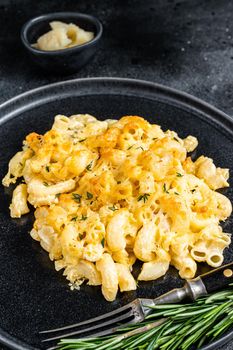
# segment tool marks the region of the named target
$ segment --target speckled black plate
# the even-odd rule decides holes
[[[186,94],[152,83],[126,79],[102,78],[67,81],[43,87],[26,93],[14,98],[0,106],[0,138],[1,142],[0,159],[0,178],[6,173],[9,159],[21,148],[22,141],[28,133],[34,131],[42,133],[50,128],[55,114],[61,113],[67,115],[78,113],[90,113],[101,119],[110,118],[117,118],[123,115],[140,115],[152,122],[161,124],[164,129],[170,128],[176,130],[181,137],[191,134],[197,136],[199,140],[199,147],[196,155],[204,154],[214,159],[218,166],[230,168],[231,172],[231,188],[223,191],[233,201],[233,120],[222,112],[199,100]],[[71,292],[64,277],[55,271],[47,253],[41,249],[38,243],[32,240],[28,233],[32,226],[33,220],[33,212],[16,221],[10,218],[8,209],[12,188],[4,189],[1,185],[0,192],[0,326],[0,341],[14,349],[29,349],[42,348],[38,334],[39,330],[57,327],[66,324],[80,321],[115,309],[139,296],[153,298],[175,287],[181,286],[182,282],[172,267],[165,277],[150,283],[140,283],[137,292],[119,294],[116,301],[109,303],[104,300],[99,287],[93,287],[83,286],[80,291]],[[203,349],[217,349],[219,345],[233,337],[233,329],[227,336],[222,337],[221,341]],[[225,252],[225,262],[232,262],[233,245]],[[233,222],[230,218],[224,225],[227,232],[232,232]],[[201,266],[199,273],[207,267]]]

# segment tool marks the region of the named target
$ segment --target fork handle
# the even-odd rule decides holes
[[[233,283],[233,263],[229,263],[231,264],[224,265],[220,267],[191,280],[187,280],[182,290],[185,290],[185,294],[184,298],[187,297],[192,298],[190,299],[195,300],[200,297],[216,291],[221,289],[227,286],[231,283]]]
[[[229,263],[231,264],[223,265],[222,267],[218,268],[200,276],[202,281],[205,286],[207,293],[211,293],[225,287],[231,283],[233,283],[233,263]]]
[[[195,300],[202,296],[206,295],[213,292],[225,287],[231,283],[233,283],[233,263],[231,263],[218,268],[213,270],[194,279],[186,281],[185,285],[181,288],[174,289],[167,293],[162,295],[154,300],[150,300],[149,303],[150,305],[163,304],[177,303],[188,297],[193,300]],[[147,303],[148,306],[148,299],[142,303],[145,305]]]

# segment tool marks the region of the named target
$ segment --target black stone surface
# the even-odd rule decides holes
[[[158,82],[188,92],[209,102],[231,115],[233,114],[232,95],[233,61],[233,23],[232,19],[233,5],[232,0],[210,0],[206,1],[198,0],[175,1],[169,0],[148,0],[144,1],[124,0],[95,1],[91,0],[68,0],[64,1],[58,0],[37,1],[27,0],[0,0],[0,23],[1,27],[0,36],[0,102],[4,102],[9,98],[29,89],[53,82],[79,77],[107,76],[139,78]],[[20,27],[30,18],[44,13],[67,10],[90,13],[98,17],[104,25],[104,34],[100,49],[95,59],[75,75],[65,77],[61,75],[50,75],[39,70],[30,62],[26,53],[20,42]],[[233,342],[222,349],[226,350],[233,350]]]

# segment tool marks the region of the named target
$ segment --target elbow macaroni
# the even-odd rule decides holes
[[[64,275],[72,283],[72,287],[81,285],[85,280],[91,285],[102,285],[102,292],[107,301],[114,301],[119,288],[121,292],[136,289],[136,283],[132,273],[132,266],[138,258],[143,264],[138,280],[154,280],[163,276],[171,264],[178,268],[181,278],[194,278],[198,262],[205,262],[214,268],[222,264],[224,249],[230,245],[231,239],[229,234],[223,232],[220,223],[230,216],[232,209],[229,199],[215,190],[228,186],[229,170],[215,167],[212,159],[202,156],[194,161],[186,154],[197,148],[198,142],[192,135],[182,139],[173,131],[163,132],[158,125],[152,125],[139,116],[127,116],[117,120],[100,121],[87,114],[68,117],[61,115],[56,116],[52,128],[43,135],[32,133],[27,136],[22,151],[17,153],[9,162],[9,170],[3,180],[3,185],[8,186],[15,183],[22,176],[25,182],[15,187],[10,208],[11,216],[17,218],[29,212],[27,201],[35,207],[35,220],[31,234],[49,254],[50,259],[54,260],[56,270],[64,269]]]
[[[11,205],[10,206],[10,213],[11,217],[16,218],[18,218],[25,214],[29,212],[29,209],[27,203],[27,188],[26,184],[21,184],[17,186],[13,192],[12,201]]]

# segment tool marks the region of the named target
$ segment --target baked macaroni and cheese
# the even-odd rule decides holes
[[[126,116],[118,120],[110,120],[100,121],[88,114],[67,116],[57,115],[51,129],[42,136],[34,132],[27,135],[22,148],[9,162],[9,170],[3,181],[4,186],[14,185],[19,177],[23,180],[15,188],[10,209],[11,217],[18,218],[29,212],[28,203],[35,207],[35,220],[31,235],[49,254],[50,259],[54,261],[56,270],[64,269],[64,274],[74,288],[86,281],[90,285],[102,285],[102,292],[107,301],[114,301],[119,287],[122,292],[136,289],[137,285],[132,273],[132,267],[137,259],[143,262],[138,280],[154,280],[164,275],[171,264],[177,268],[182,278],[189,279],[195,276],[198,262],[205,262],[215,268],[223,263],[223,251],[231,242],[230,234],[223,232],[220,223],[230,216],[232,209],[229,199],[215,190],[228,186],[229,171],[215,166],[212,159],[202,156],[193,161],[189,155],[198,145],[197,139],[191,135],[182,140],[174,131],[162,131],[159,125],[151,124],[139,116]]]

